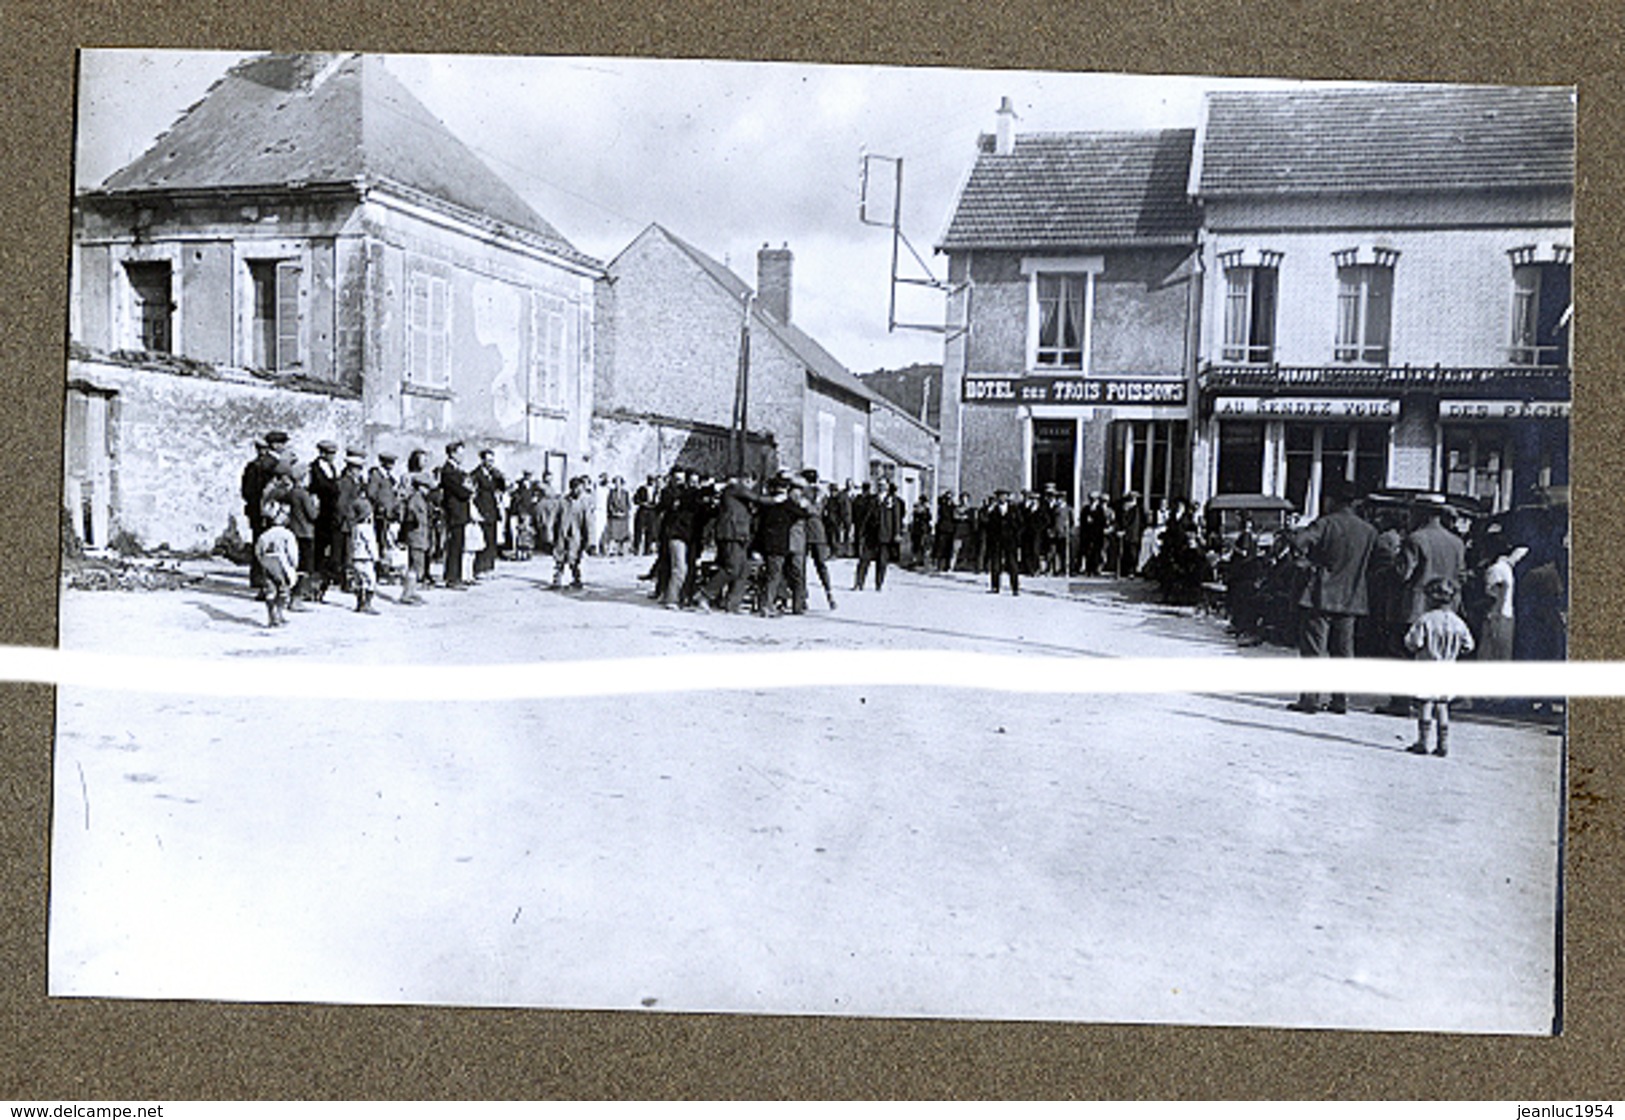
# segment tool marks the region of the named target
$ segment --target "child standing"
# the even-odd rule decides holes
[[[1455,661],[1461,653],[1473,651],[1474,643],[1469,628],[1452,607],[1458,592],[1457,584],[1446,578],[1429,580],[1423,589],[1428,608],[1409,629],[1405,636],[1405,644],[1416,660]],[[1427,754],[1430,729],[1436,720],[1437,738],[1432,753],[1440,758],[1446,756],[1449,733],[1449,697],[1444,697],[1418,698],[1418,740],[1407,749],[1412,754]]]
[[[371,503],[363,496],[357,496],[351,508],[351,575],[357,601],[355,611],[374,615],[379,613],[373,603],[377,585],[376,567],[378,556]]]
[[[402,513],[399,529],[399,539],[406,546],[408,559],[403,578],[403,590],[398,602],[408,605],[421,605],[424,601],[417,588],[426,579],[430,538],[430,513],[427,498],[432,482],[427,473],[419,471],[409,475],[407,493],[402,506]]]
[[[298,577],[298,545],[288,526],[289,508],[281,502],[269,502],[264,506],[270,525],[255,544],[255,555],[263,572],[266,583],[266,604],[268,612],[268,627],[286,626],[286,614],[291,590]]]

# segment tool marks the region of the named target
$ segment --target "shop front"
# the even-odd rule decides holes
[[[1508,399],[1483,400],[1444,399],[1439,402],[1439,440],[1435,488],[1478,499],[1489,513],[1500,513],[1521,504],[1530,504],[1531,496],[1569,485],[1569,401]]]
[[[1326,489],[1335,482],[1346,484],[1365,494],[1392,484],[1396,424],[1402,419],[1400,398],[1220,396],[1212,400],[1212,415],[1208,420],[1209,444],[1217,452],[1209,458],[1208,494],[1262,494],[1285,498],[1308,518],[1318,516]]]
[[[1142,495],[1150,505],[1188,496],[1190,489],[1190,430],[1186,380],[1167,376],[1119,377],[1036,375],[967,377],[962,397],[967,405],[1006,405],[1019,432],[1022,449],[1019,478],[1010,480],[1010,487],[1042,491],[1051,485],[1072,503],[1098,489],[1114,497],[1132,490]]]
[[[1511,385],[1501,371],[1432,369],[1407,371],[1386,394],[1370,375],[1358,395],[1340,396],[1322,386],[1317,394],[1282,390],[1271,394],[1258,384],[1231,387],[1220,380],[1227,371],[1209,371],[1197,446],[1198,497],[1256,494],[1286,498],[1306,518],[1318,517],[1326,489],[1335,479],[1362,495],[1388,488],[1437,491],[1474,499],[1475,505],[1492,514],[1511,509],[1569,482],[1569,403],[1566,378],[1548,377],[1538,383]],[[1507,388],[1521,388],[1525,392],[1514,397]],[[1259,371],[1244,371],[1254,381]]]

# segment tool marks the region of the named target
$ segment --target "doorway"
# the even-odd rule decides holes
[[[1036,419],[1032,420],[1033,430],[1033,444],[1031,489],[1042,492],[1049,483],[1065,495],[1069,503],[1073,502],[1076,471],[1077,420],[1072,418],[1060,419]]]

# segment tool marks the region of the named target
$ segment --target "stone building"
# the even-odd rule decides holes
[[[1192,478],[1194,496],[1256,492],[1283,496],[1312,518],[1329,479],[1345,479],[1364,492],[1387,488],[1443,490],[1476,498],[1493,513],[1568,482],[1574,110],[1571,90],[1391,85],[1373,88],[1210,94],[1189,179],[1204,212],[1199,400]]]
[[[1098,489],[1118,495],[1133,489],[1152,501],[1188,492],[1190,402],[1199,280],[1196,275],[1198,212],[1186,189],[1194,133],[1190,130],[1013,134],[1007,101],[995,136],[985,138],[938,249],[948,255],[950,284],[942,394],[942,485],[982,497],[996,488],[1039,489],[1050,483],[1072,498]]]
[[[603,468],[631,479],[683,465],[719,473],[730,470],[743,334],[749,332],[748,387],[744,398],[749,441],[746,467],[757,472],[814,467],[825,480],[867,479],[871,471],[870,409],[878,400],[849,370],[791,322],[792,255],[786,247],[759,251],[757,291],[725,266],[658,224],[650,225],[607,265],[609,280],[601,293],[593,436]]]
[[[452,436],[497,449],[505,466],[568,473],[587,461],[593,385],[594,290],[603,266],[574,247],[449,131],[372,56],[273,53],[235,66],[139,158],[75,200],[67,436],[67,504],[78,528],[95,545],[121,529],[146,546],[207,547],[242,507],[236,486],[252,440],[272,427],[287,430],[302,460],[323,437],[373,453],[425,447],[437,455]]]

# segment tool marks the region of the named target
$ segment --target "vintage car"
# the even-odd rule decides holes
[[[1205,513],[1209,538],[1222,541],[1221,554],[1229,555],[1245,521],[1250,518],[1259,551],[1268,551],[1296,511],[1294,505],[1283,497],[1259,494],[1226,494],[1213,497],[1206,505]]]

